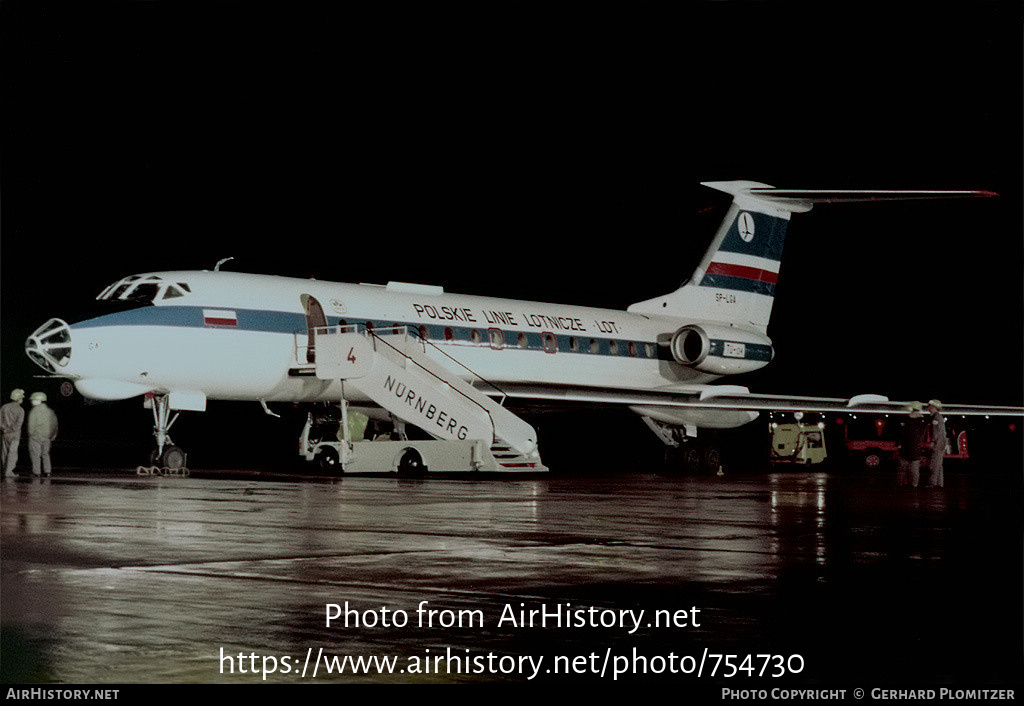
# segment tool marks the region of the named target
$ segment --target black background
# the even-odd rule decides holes
[[[73,321],[96,294],[125,274],[168,269],[211,269],[220,258],[235,257],[227,269],[356,282],[409,281],[443,285],[449,291],[618,308],[672,290],[689,275],[723,214],[727,200],[698,184],[706,180],[751,179],[783,187],[987,189],[1000,193],[997,199],[817,207],[791,223],[771,327],[777,358],[766,370],[739,381],[757,391],[844,396],[873,391],[901,398],[1012,404],[1022,397],[1021,10],[1016,2],[903,8],[866,4],[827,9],[801,4],[700,3],[678,13],[578,7],[555,14],[543,6],[507,5],[488,9],[391,7],[373,15],[286,4],[91,3],[86,6],[9,2],[0,5],[3,46],[2,285],[2,388],[47,389],[64,420],[65,438],[108,439],[119,410],[118,434],[148,440],[150,422],[136,401],[99,407],[59,395],[22,353],[24,337],[53,315]],[[211,403],[210,424],[269,425],[258,405]],[[195,414],[177,429],[198,444],[215,439]],[[291,454],[290,430],[279,445]]]

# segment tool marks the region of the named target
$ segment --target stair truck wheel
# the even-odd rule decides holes
[[[335,448],[329,447],[324,447],[317,455],[317,461],[321,470],[326,474],[333,475],[340,475],[343,471],[338,452]]]
[[[412,448],[403,451],[397,467],[397,471],[400,476],[411,477],[418,477],[426,474],[427,468],[419,451]]]

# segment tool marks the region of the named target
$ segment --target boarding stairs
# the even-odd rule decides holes
[[[343,398],[350,389],[368,398],[398,419],[421,429],[435,439],[453,441],[482,441],[502,470],[547,471],[540,461],[536,431],[532,426],[502,405],[504,394],[436,346],[411,333],[407,327],[367,330],[364,326],[320,326],[313,329],[314,361],[311,365],[317,379],[342,381]],[[494,399],[454,372],[453,367],[462,370],[465,376],[498,397]],[[452,362],[450,367],[438,363],[435,357]]]

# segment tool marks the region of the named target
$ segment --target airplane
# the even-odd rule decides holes
[[[484,445],[484,465],[477,447],[471,467],[504,470],[543,470],[535,430],[506,407],[505,401],[593,403],[629,407],[669,448],[682,449],[688,466],[719,464],[721,449],[699,443],[698,429],[730,429],[749,423],[763,411],[908,413],[908,403],[868,394],[849,399],[756,394],[741,385],[712,383],[763,368],[775,357],[771,338],[767,335],[788,223],[793,214],[806,212],[819,203],[995,196],[988,191],[788,190],[753,181],[715,181],[702,184],[730,195],[733,202],[691,278],[669,293],[616,310],[447,293],[441,286],[395,282],[384,285],[350,284],[224,271],[167,271],[129,275],[105,288],[97,297],[111,312],[71,324],[53,317],[26,340],[27,356],[51,375],[68,378],[85,398],[112,401],[142,396],[153,413],[156,444],[152,462],[172,468],[185,465],[185,452],[170,441],[169,430],[179,411],[205,411],[208,400],[256,401],[271,415],[268,403],[340,403],[343,414],[350,407],[394,422],[401,442],[407,425],[423,431],[427,439]],[[445,462],[424,463],[424,447],[408,445],[390,470],[412,470]],[[945,414],[1022,414],[1022,408],[945,404]],[[338,466],[340,454],[324,446],[325,465]]]

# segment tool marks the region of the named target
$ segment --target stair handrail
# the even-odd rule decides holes
[[[331,325],[315,328],[314,331],[321,331],[337,330],[342,333],[348,331],[357,333],[362,332],[380,341],[379,334],[385,331],[394,334],[404,334],[408,337],[411,333],[414,340],[419,342],[425,354],[427,345],[463,369],[474,378],[495,391],[500,398],[498,405],[502,406],[509,395],[495,384],[480,375],[433,343],[419,335],[417,331],[406,325],[395,325],[388,327],[367,329],[365,325],[357,323],[344,325]],[[394,351],[408,358],[405,353],[388,344]]]
[[[415,364],[419,369],[428,374],[484,411],[491,423],[492,429],[496,433],[497,425],[490,411],[478,401],[467,395],[427,368],[421,365],[413,358],[387,341],[379,333],[383,331],[388,331],[392,334],[403,334],[408,336],[409,330],[407,326],[395,326],[378,329],[368,329],[362,324],[349,324],[344,326],[340,325],[314,327],[314,339],[320,332],[327,333],[332,331],[362,333],[370,338],[376,351],[376,342],[381,342],[396,353]],[[455,359],[447,356],[452,360],[460,365],[477,378],[493,387],[504,396],[501,390],[478,375]],[[417,339],[424,343],[423,339],[417,336]]]

